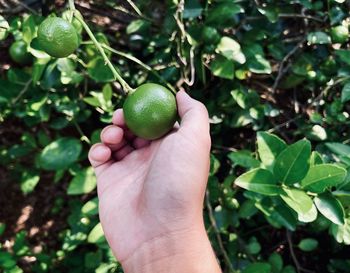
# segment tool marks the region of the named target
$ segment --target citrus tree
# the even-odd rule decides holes
[[[207,231],[224,272],[262,273],[317,272],[350,272],[349,246],[350,242],[350,182],[349,108],[350,93],[349,2],[342,0],[313,1],[309,0],[258,1],[236,0],[97,1],[48,1],[41,7],[34,1],[0,3],[0,49],[2,53],[0,72],[0,243],[0,272],[123,272],[106,243],[98,217],[98,199],[96,195],[96,180],[87,159],[88,148],[99,140],[100,129],[110,123],[115,109],[123,107],[128,127],[136,134],[148,139],[156,139],[167,133],[178,119],[174,94],[182,88],[206,105],[210,116],[212,142],[211,165],[204,209]]]

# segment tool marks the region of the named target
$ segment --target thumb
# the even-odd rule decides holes
[[[184,131],[187,133],[194,133],[200,136],[200,135],[209,136],[209,119],[207,110],[205,106],[200,102],[192,98],[184,91],[179,91],[176,96],[179,115],[181,119],[180,130]]]

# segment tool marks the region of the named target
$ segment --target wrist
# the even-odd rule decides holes
[[[194,228],[190,230],[186,230],[175,232],[154,238],[144,243],[131,255],[123,261],[121,261],[123,268],[126,273],[152,273],[164,272],[171,273],[183,272],[198,273],[220,273],[221,271],[203,225],[203,227]]]

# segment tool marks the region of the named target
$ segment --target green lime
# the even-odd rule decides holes
[[[31,63],[32,59],[32,55],[28,52],[27,48],[27,44],[24,41],[20,40],[15,42],[10,46],[9,53],[12,59],[16,62],[23,65]]]
[[[72,17],[72,24],[78,33],[81,34],[83,27],[79,20],[75,17]],[[62,13],[62,18],[67,21],[69,21],[72,15],[72,11],[71,10],[67,10]],[[74,12],[82,19],[81,13]]]
[[[40,25],[38,31],[38,41],[42,49],[47,53],[53,57],[60,58],[66,57],[73,53],[77,48],[79,44],[78,34],[74,26],[67,21],[61,18],[55,17],[51,17],[44,20]]]
[[[205,26],[202,31],[202,39],[205,43],[210,44],[216,44],[218,43],[220,39],[220,35],[217,30],[217,29],[212,27],[206,26]]]
[[[338,25],[340,26],[333,27],[331,30],[330,35],[331,33],[332,42],[337,43],[343,43],[347,41],[349,37],[349,32],[348,28],[342,25]]]
[[[136,135],[145,139],[153,140],[158,138],[169,132],[172,129],[177,118],[177,109],[175,96],[170,90],[160,85],[152,83],[148,83],[140,86],[133,92],[128,95],[123,106],[125,122],[129,129]]]

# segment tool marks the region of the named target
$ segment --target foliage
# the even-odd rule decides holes
[[[115,71],[134,87],[147,82],[156,82],[174,89],[184,88],[194,97],[205,103],[210,114],[212,142],[211,166],[205,209],[205,218],[208,234],[225,272],[269,272],[276,273],[301,272],[307,269],[317,272],[350,272],[349,248],[350,242],[350,151],[349,138],[350,54],[348,40],[349,2],[340,0],[314,1],[309,0],[257,1],[198,0],[148,1],[135,1],[136,9],[125,1],[89,1],[91,5],[78,7]],[[114,110],[122,106],[124,85],[115,81],[115,75],[76,17],[72,22],[80,36],[80,47],[67,58],[55,59],[42,51],[37,41],[38,27],[45,17],[27,10],[17,14],[5,12],[0,16],[0,36],[2,52],[0,86],[0,170],[4,178],[0,183],[3,193],[0,232],[0,271],[9,272],[123,272],[106,243],[98,217],[98,200],[96,196],[96,180],[87,160],[89,146],[99,141],[100,129],[110,122]],[[28,223],[17,227],[22,207],[15,221],[11,220],[16,207],[33,199],[44,207],[30,203],[34,210],[29,219],[35,216],[38,233]],[[11,58],[9,52],[11,45],[19,42],[31,56],[22,64]],[[48,7],[51,11],[47,15],[71,19],[70,7],[57,4]],[[16,191],[20,191],[13,200],[6,198]],[[41,216],[47,223],[39,222]]]

